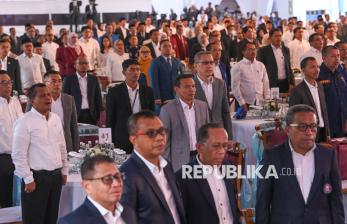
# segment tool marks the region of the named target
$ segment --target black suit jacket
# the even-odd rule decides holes
[[[139,31],[137,34],[138,40],[138,44],[142,46],[144,41],[150,38],[150,37],[149,33],[144,32],[146,33],[144,34],[146,35],[142,36]]]
[[[312,107],[317,111],[317,109],[312,95],[305,81],[303,81],[293,89],[292,90],[290,94],[289,101],[289,106],[291,106],[299,104],[304,104],[308,105]],[[325,132],[326,137],[330,135],[329,122],[326,104],[325,97],[324,89],[321,83],[317,82],[318,86],[318,90],[320,105],[324,122]]]
[[[106,222],[104,218],[99,211],[92,203],[88,198],[86,198],[83,204],[75,210],[67,215],[59,219],[58,224],[106,224]],[[125,218],[132,212],[131,209],[127,208],[128,207],[121,205],[123,206],[123,210],[121,214],[121,217],[125,223],[131,223]]]
[[[19,37],[16,36],[14,39],[11,35],[10,37],[11,45],[11,52],[12,52],[18,55],[22,52],[21,49],[21,45],[20,47],[21,42]]]
[[[22,87],[20,71],[20,66],[18,60],[15,59],[10,57],[7,57],[7,72],[14,84],[13,85],[13,90],[16,90],[19,94],[23,94]]]
[[[52,67],[50,61],[46,58],[43,57],[44,67],[45,65],[46,71],[48,71],[52,70]]]
[[[87,95],[90,113],[94,120],[97,121],[99,120],[100,112],[102,108],[102,98],[99,83],[96,76],[89,74],[88,73],[87,80]],[[78,79],[77,74],[73,74],[75,75],[65,77],[63,85],[63,92],[73,96],[75,100],[77,113],[77,116],[79,116],[82,104],[82,97],[80,89],[80,87]]]
[[[341,185],[341,181],[334,150],[324,148],[318,144],[314,151],[315,168],[314,177],[306,204],[305,202],[295,173],[293,162],[292,153],[288,142],[272,149],[264,150],[263,158],[261,162],[262,167],[260,172],[264,178],[270,164],[273,165],[278,175],[278,178],[272,177],[261,179],[260,177],[258,181],[256,207],[256,224],[282,224],[286,223],[297,224],[315,224],[319,223],[330,224],[344,224],[344,209],[342,201]],[[330,193],[324,190],[327,186],[331,188]]]
[[[160,57],[156,55],[154,48],[152,44],[152,42],[149,43],[144,46],[146,46],[150,49],[152,58],[154,59],[158,57]]]
[[[126,216],[126,219],[132,224],[174,224],[174,220],[164,196],[152,173],[146,165],[136,153],[133,153],[129,159],[120,167],[120,171],[125,173],[123,193],[121,203],[129,207],[134,211],[133,215]],[[182,224],[186,224],[185,213],[181,196],[177,186],[176,180],[170,162],[163,170],[173,195],[178,213]]]
[[[276,59],[271,45],[268,45],[263,47],[258,50],[257,59],[263,63],[265,65],[267,72],[269,80],[270,88],[274,87],[278,87],[278,69]],[[290,55],[289,50],[283,43],[281,47],[284,58],[285,66],[285,70],[287,78],[289,84],[294,85],[294,79],[291,67],[290,60]]]
[[[117,28],[114,33],[115,35],[116,33],[119,37],[119,39],[120,39],[124,42],[126,38],[125,38],[121,29],[122,28]],[[129,32],[126,28],[127,38],[129,36]]]
[[[106,126],[112,129],[112,140],[116,147],[123,149],[128,153],[131,153],[133,149],[133,145],[129,142],[129,135],[127,129],[127,122],[129,118],[133,113],[129,96],[127,86],[125,82],[109,89],[106,101]],[[152,88],[143,86],[140,83],[139,88],[139,92],[138,96],[140,100],[141,110],[145,110],[145,109],[154,111],[154,99],[153,92]]]
[[[183,201],[187,219],[187,223],[192,224],[200,224],[204,223],[213,224],[219,224],[219,219],[213,196],[211,189],[208,183],[207,179],[203,179],[182,178],[182,168],[176,172],[176,176],[180,190],[181,190]],[[230,178],[224,178],[224,181],[226,188],[233,218],[233,224],[239,224],[239,214],[237,206],[237,194],[236,189],[235,180]],[[202,171],[202,169],[195,157],[194,160],[187,164],[188,167],[192,167],[193,171],[197,167],[198,170]],[[227,163],[223,163],[223,165],[227,165]]]

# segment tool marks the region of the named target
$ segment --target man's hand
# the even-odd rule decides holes
[[[62,185],[65,185],[67,181],[67,175],[62,175]]]
[[[32,182],[28,184],[25,184],[25,189],[24,189],[26,193],[31,193],[36,189],[36,185],[35,181]]]
[[[160,105],[162,105],[162,100],[161,99],[157,99],[156,101],[155,99],[155,104]]]
[[[246,104],[244,104],[240,106],[245,110],[243,111],[248,112],[248,105]]]

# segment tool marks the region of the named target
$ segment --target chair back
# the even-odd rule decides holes
[[[276,118],[274,122],[273,123],[269,123],[261,124],[256,126],[255,129],[258,135],[258,137],[261,141],[263,145],[264,150],[266,150],[275,147],[284,143],[288,138],[287,134],[285,132],[282,127],[282,123],[280,119]]]

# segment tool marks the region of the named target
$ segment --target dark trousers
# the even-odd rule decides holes
[[[27,193],[24,191],[25,187],[24,181],[22,181],[21,194],[22,210],[23,224],[56,224],[57,222],[59,208],[59,204],[62,185],[62,178],[61,171],[62,170],[58,169],[54,171],[33,171],[33,174],[36,185],[36,189],[31,193]]]
[[[285,80],[278,80],[278,84],[277,82],[279,88],[279,92],[282,93],[288,93],[289,89],[289,84],[287,79],[283,79]]]
[[[7,154],[1,154],[0,157],[0,206],[1,208],[12,207],[13,205],[12,195],[13,191],[13,176],[14,170],[15,168],[13,163],[12,162],[11,155]]]
[[[89,109],[82,109],[79,114],[78,121],[78,123],[83,123],[95,125],[97,124],[97,121],[95,121],[91,114]]]

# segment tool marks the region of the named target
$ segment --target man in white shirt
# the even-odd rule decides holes
[[[164,159],[161,155],[164,153],[168,134],[161,121],[152,111],[142,111],[131,116],[128,122],[129,138],[134,146],[134,152],[128,160],[121,166],[120,171],[125,174],[124,183],[124,188],[121,201],[123,205],[129,206],[133,213],[128,216],[129,223],[170,223],[181,224],[186,223],[184,209],[181,196],[177,186],[175,178],[170,162]]]
[[[286,47],[288,47],[290,42],[293,40],[293,36],[294,36],[293,32],[294,26],[292,23],[288,23],[288,30],[283,33],[282,40],[284,43]]]
[[[151,30],[155,29],[155,26],[152,25],[152,18],[151,16],[147,16],[145,22],[145,29],[146,33],[150,33]]]
[[[106,65],[106,75],[110,78],[112,82],[117,83],[119,83],[125,80],[125,78],[122,72],[122,64],[125,60],[129,59],[129,54],[125,52],[124,40],[118,40],[114,42],[114,47],[115,51],[109,54],[107,58]]]
[[[20,72],[22,85],[24,92],[28,90],[33,84],[40,83],[42,82],[44,74],[46,73],[46,68],[45,68],[42,56],[33,53],[33,44],[31,40],[27,38],[26,38],[22,40],[22,47],[24,52],[20,55],[17,58],[18,61],[20,66]]]
[[[254,43],[247,43],[242,50],[244,57],[241,61],[234,65],[231,71],[231,79],[232,91],[239,105],[242,106],[245,111],[249,111],[248,110],[249,105],[259,104],[259,102],[269,98],[270,96],[269,82],[267,72],[264,64],[259,61],[255,60],[256,54],[256,48]]]
[[[56,61],[56,53],[59,46],[57,43],[53,42],[54,38],[54,34],[52,30],[51,30],[46,33],[46,42],[42,44],[43,56],[43,57],[48,59],[49,60],[51,65],[54,69],[54,70],[59,71],[59,67]]]
[[[21,197],[23,222],[28,224],[47,223],[56,223],[58,215],[60,195],[62,186],[66,184],[68,170],[67,155],[63,129],[59,116],[54,113],[50,112],[52,99],[49,88],[44,83],[39,83],[32,86],[28,91],[28,96],[33,106],[31,110],[17,120],[14,126],[12,150],[12,157],[15,168],[14,174],[22,178]]]
[[[316,60],[319,66],[321,65],[323,61],[322,56],[322,52],[321,54],[324,44],[324,36],[320,34],[316,33],[314,33],[310,35],[309,39],[310,47],[311,45],[310,49],[303,54],[300,59],[300,63],[304,58],[310,57],[314,57]]]
[[[326,39],[326,43],[327,41],[326,45],[329,46],[331,46],[336,45],[334,44],[340,41],[337,37],[336,39],[336,36],[337,34],[334,28],[328,26],[325,31]]]
[[[13,126],[15,121],[23,114],[21,106],[17,98],[11,96],[12,92],[12,88],[13,82],[6,71],[0,70],[0,137],[1,135],[0,142],[0,208],[12,207],[13,205],[12,199],[13,185],[13,178],[14,166],[11,159],[12,145]]]
[[[324,147],[315,143],[318,122],[315,109],[307,105],[300,104],[290,107],[286,116],[286,125],[285,129],[289,140],[273,149],[264,151],[259,172],[263,178],[258,178],[258,183],[256,203],[256,224],[262,224],[269,223],[276,220],[276,223],[289,223],[295,220],[295,223],[344,223],[344,208],[342,200],[341,185],[341,180],[338,166],[336,160],[336,151]],[[274,175],[267,175],[271,172]]]
[[[288,47],[290,51],[290,59],[292,68],[300,68],[300,59],[304,53],[310,49],[310,46],[308,42],[303,38],[304,32],[303,28],[299,27],[298,27],[294,29],[294,40],[291,41],[288,45]]]
[[[180,169],[182,165],[187,163],[193,159],[197,152],[195,147],[197,131],[201,126],[209,122],[209,113],[207,103],[200,100],[194,99],[196,91],[196,85],[193,79],[193,75],[181,75],[177,77],[174,86],[177,97],[176,99],[170,101],[161,108],[160,114],[160,118],[167,129],[169,134],[167,148],[164,155],[165,158],[171,161],[174,171]]]
[[[207,223],[234,224],[239,224],[239,215],[236,196],[237,194],[235,180],[227,177],[226,172],[222,173],[221,170],[227,167],[228,163],[224,159],[227,150],[231,148],[232,143],[228,141],[228,135],[225,129],[215,123],[208,123],[199,128],[197,139],[197,146],[198,155],[190,163],[186,165],[180,170],[176,174],[181,191],[186,213],[188,218],[187,222],[192,224]],[[194,170],[190,173],[192,178],[187,177],[187,170]],[[203,176],[204,170],[212,170],[212,173],[205,172],[206,176]],[[194,177],[195,173],[197,175],[201,174],[202,178]]]
[[[97,65],[97,58],[100,51],[100,47],[98,41],[91,37],[93,32],[91,28],[87,26],[83,26],[81,30],[82,34],[82,37],[79,39],[78,44],[82,48],[83,52],[86,56],[89,62],[89,70],[94,70],[96,65]]]
[[[83,204],[78,208],[69,214],[59,220],[58,224],[68,224],[72,223],[77,224],[91,224],[95,223],[116,224],[132,223],[131,221],[126,219],[127,208],[122,205],[120,201],[123,189],[123,180],[122,173],[120,173],[113,159],[104,155],[97,155],[87,159],[82,163],[81,168],[82,186],[87,194],[87,196]]]

